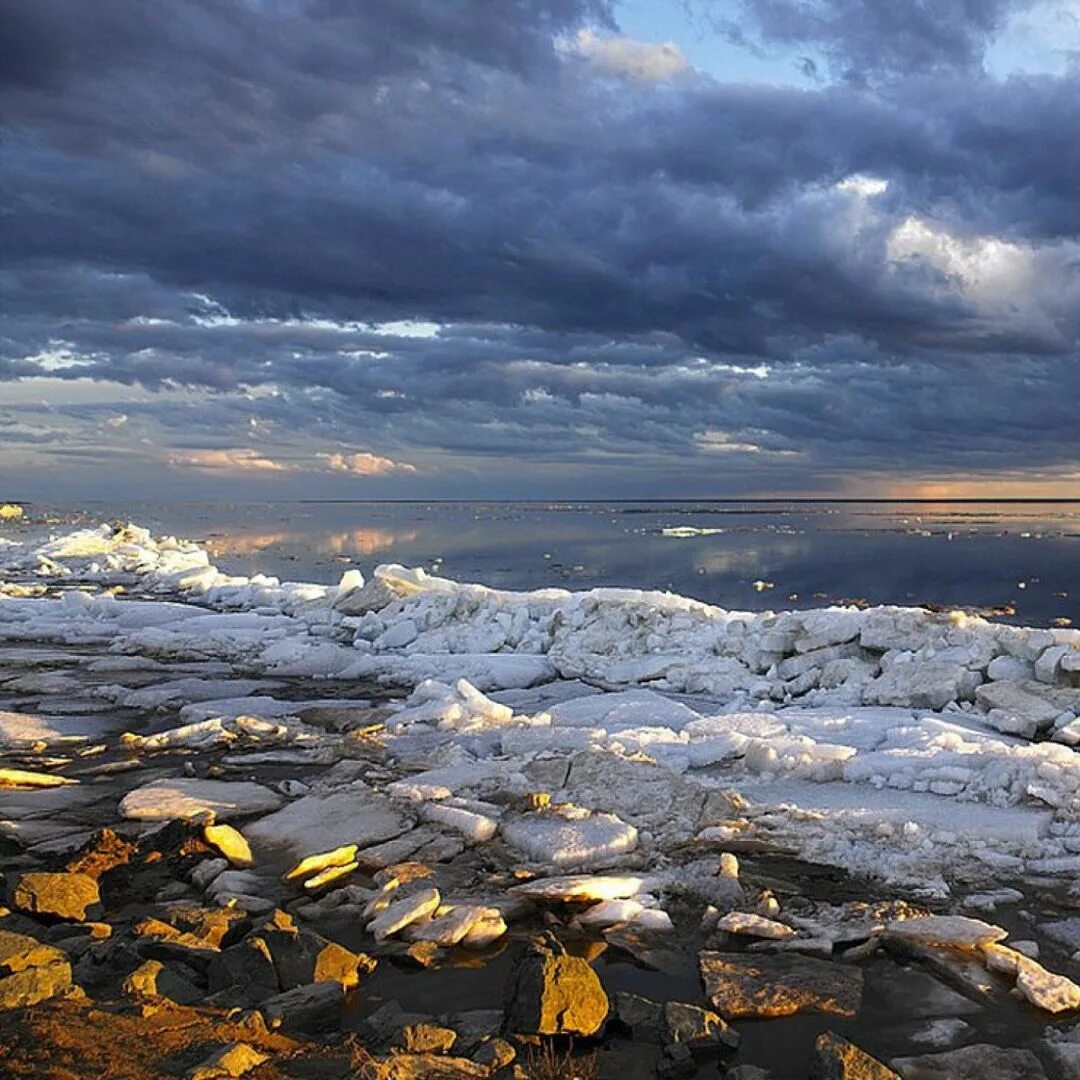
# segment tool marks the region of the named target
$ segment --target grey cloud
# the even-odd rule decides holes
[[[946,68],[978,69],[986,46],[1001,31],[1010,13],[1033,5],[1034,0],[795,0],[742,0],[743,21],[715,18],[731,39],[746,44],[817,47],[839,75],[858,82],[874,75],[937,71]]]
[[[304,440],[307,450],[359,447],[409,460],[412,450],[446,462],[570,463],[607,484],[625,469],[715,469],[737,476],[780,470],[793,477],[858,466],[886,470],[1066,464],[1080,457],[1065,403],[1075,397],[1080,206],[1071,187],[1080,163],[1073,133],[1077,75],[994,81],[977,70],[983,46],[1011,9],[1009,3],[924,5],[857,2],[755,3],[741,32],[775,42],[813,45],[855,78],[810,89],[729,84],[692,72],[663,87],[601,79],[557,43],[585,26],[616,32],[618,9],[590,0],[398,0],[394,3],[179,0],[162,8],[126,0],[90,8],[67,0],[17,0],[0,61],[0,381],[42,376],[116,386],[116,403],[59,408],[88,447],[110,408],[133,419],[111,437],[197,450]],[[414,318],[442,324],[435,338],[378,333],[370,324]],[[757,451],[702,450],[700,433],[712,431]],[[871,197],[836,185],[860,174],[882,183]],[[73,366],[53,369],[46,356],[59,348],[74,356]],[[897,255],[897,236],[913,221],[925,225]]]

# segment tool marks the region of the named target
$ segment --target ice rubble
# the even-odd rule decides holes
[[[292,715],[300,705],[275,700],[276,679],[297,675],[320,679],[376,678],[414,688],[408,702],[387,720],[387,747],[403,759],[418,753],[429,773],[387,789],[407,809],[363,839],[393,843],[415,817],[482,844],[497,834],[529,858],[565,867],[606,864],[697,837],[702,845],[746,831],[768,834],[818,858],[881,874],[940,874],[961,852],[995,874],[1064,874],[1080,865],[1080,630],[1005,627],[971,615],[891,607],[752,613],[729,611],[668,593],[624,589],[505,591],[451,581],[394,565],[377,567],[370,581],[350,570],[337,587],[230,576],[212,565],[203,547],[132,526],[105,526],[52,539],[35,549],[5,549],[0,577],[44,584],[45,596],[0,595],[0,641],[110,648],[115,682],[92,691],[123,706],[180,708],[181,727],[133,740],[144,749],[215,746],[238,738],[287,745],[321,741]],[[355,840],[347,819],[368,796],[358,790],[308,794],[252,827],[303,852],[319,830]],[[498,791],[547,791],[555,806],[516,816],[484,801]],[[124,686],[124,671],[181,666],[180,678],[143,689]],[[733,787],[747,800],[741,813],[709,814],[710,798]],[[7,721],[3,737],[14,745],[42,731]]]

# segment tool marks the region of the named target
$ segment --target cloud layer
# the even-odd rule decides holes
[[[1042,479],[1077,471],[1077,366],[1080,143],[1074,137],[1080,74],[991,77],[983,57],[1020,0],[873,3],[869,0],[751,0],[703,5],[719,38],[752,50],[789,48],[812,76],[799,85],[734,82],[690,68],[676,45],[634,41],[619,29],[619,7],[596,0],[394,0],[258,0],[80,3],[75,0],[15,0],[0,47],[0,463],[37,483],[109,462],[126,485],[194,474],[334,493],[356,483],[425,494],[644,495],[883,489],[923,477],[1019,473]]]

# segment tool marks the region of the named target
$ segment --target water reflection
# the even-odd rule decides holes
[[[74,519],[128,518],[160,530],[208,540],[214,558],[228,570],[333,583],[348,564],[369,572],[378,562],[401,562],[456,578],[507,588],[622,586],[668,589],[731,608],[750,610],[840,602],[918,604],[993,610],[1009,621],[1049,625],[1079,618],[1070,598],[1080,593],[1080,503],[724,503],[689,501],[677,503],[446,503],[103,504],[48,509]]]
[[[415,530],[392,532],[382,528],[359,527],[349,530],[320,533],[317,528],[287,532],[247,533],[235,530],[224,535],[212,535],[207,538],[207,546],[215,558],[250,555],[278,548],[304,548],[316,553],[355,556],[368,556],[416,541],[419,533]]]

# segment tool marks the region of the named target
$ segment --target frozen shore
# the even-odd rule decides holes
[[[300,676],[329,683],[371,678],[413,692],[387,721],[389,747],[420,747],[440,766],[440,778],[410,793],[428,815],[477,798],[494,786],[529,790],[546,761],[578,762],[571,782],[546,766],[552,796],[620,821],[583,849],[553,849],[552,862],[565,866],[584,851],[593,862],[660,851],[693,838],[700,829],[736,827],[672,811],[682,801],[733,790],[746,802],[737,827],[744,835],[763,833],[809,858],[947,893],[950,874],[1062,878],[1080,869],[1080,720],[1080,631],[1017,628],[966,615],[891,607],[751,613],[729,611],[666,593],[623,590],[505,592],[443,579],[394,565],[379,566],[366,582],[354,569],[335,587],[224,575],[197,544],[153,536],[138,527],[103,526],[4,551],[0,636],[7,641],[107,648],[117,679],[93,688],[94,698],[128,708],[176,706],[182,726],[156,735],[154,746],[205,745],[232,737],[240,715],[268,724],[276,744],[320,740],[283,722],[291,707],[273,698],[273,678]],[[123,677],[126,666],[230,664],[230,678],[188,673],[149,687],[132,687]],[[544,848],[511,826],[523,851]],[[19,740],[18,723],[9,720],[3,739]]]
[[[112,525],[0,549],[0,852],[12,911],[0,915],[0,943],[44,961],[33,985],[51,998],[73,981],[103,1000],[207,995],[213,1007],[257,1004],[266,1016],[342,1016],[343,995],[388,959],[436,969],[462,952],[488,965],[501,949],[550,973],[562,969],[558,941],[520,952],[537,928],[629,956],[643,969],[698,974],[714,1013],[683,1001],[661,1005],[621,991],[609,999],[586,964],[580,1025],[547,1031],[596,1035],[605,1019],[659,1050],[658,1075],[695,1075],[678,1043],[691,1019],[697,1051],[730,1054],[740,1038],[724,1021],[803,1012],[859,1016],[863,997],[904,1022],[861,1032],[920,1076],[919,1047],[941,1049],[1009,1026],[1039,1051],[1019,1050],[1029,1076],[1040,1061],[1080,1060],[1080,1028],[1045,1037],[1012,998],[1039,1017],[1071,1017],[1079,1008],[1080,921],[1070,915],[1080,861],[1080,633],[1002,626],[965,614],[894,608],[735,613],[666,593],[625,590],[502,592],[392,565],[346,573],[337,587],[225,575],[197,544]],[[522,975],[475,1053],[490,1056],[502,1030],[536,1032]],[[75,949],[75,967],[39,943],[42,927],[73,898],[89,936],[57,936]],[[914,979],[938,1012],[912,1012],[898,985],[913,958],[934,974]],[[982,1044],[949,1051],[989,1075],[1014,1051]],[[192,938],[238,919],[234,945]],[[440,1019],[449,1046],[474,1020]],[[0,964],[0,1015],[17,989]],[[381,1047],[377,1011],[363,1020],[371,1046]],[[387,1004],[383,1035],[405,1022]],[[823,1033],[814,1052],[844,1054]],[[1035,938],[1003,944],[1009,926]]]

